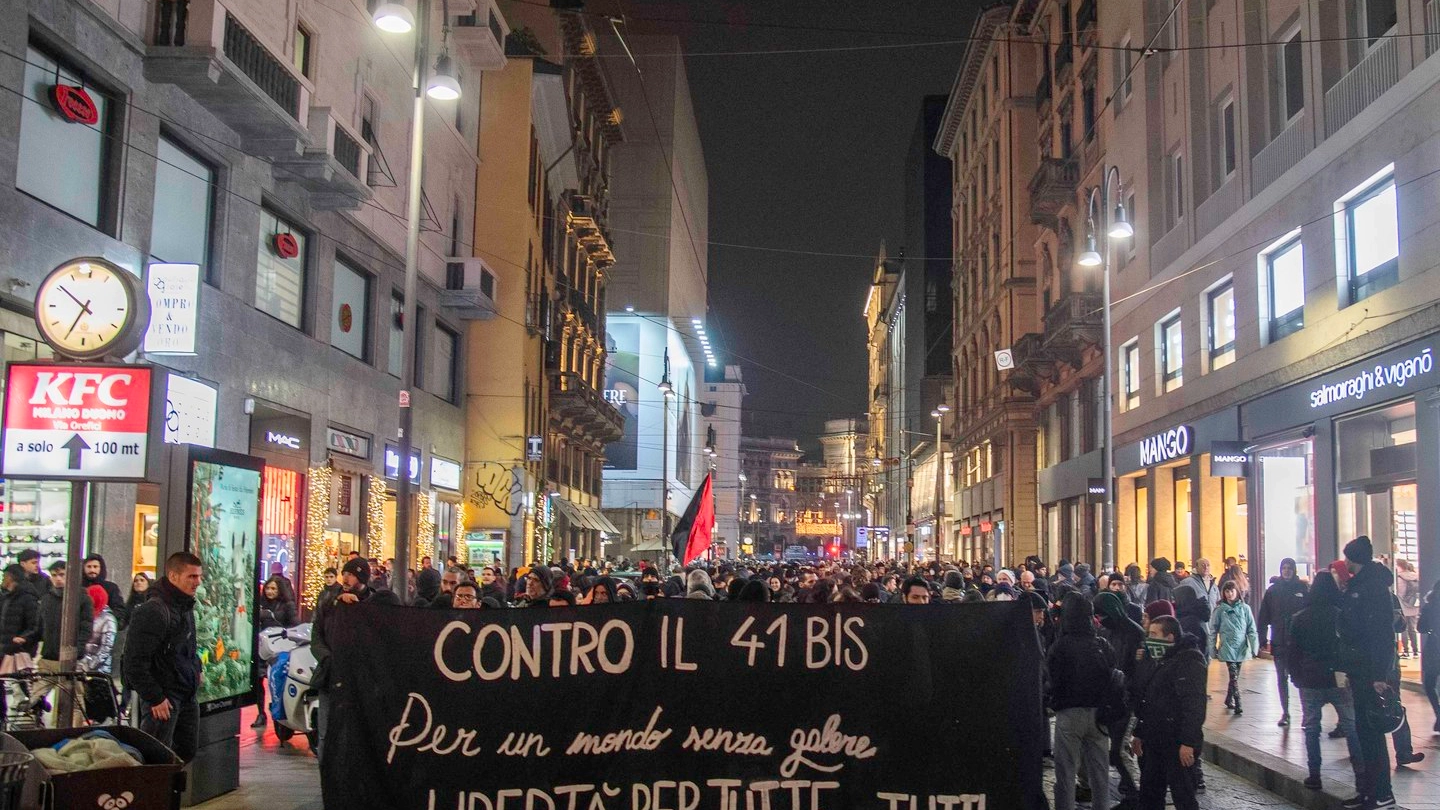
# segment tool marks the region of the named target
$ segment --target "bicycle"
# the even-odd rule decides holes
[[[52,713],[51,695],[67,690],[78,705],[83,725],[114,725],[123,721],[119,694],[110,675],[104,673],[77,671],[41,672],[37,670],[25,670],[0,676],[0,728],[6,731],[48,728],[67,728],[71,725]],[[43,686],[45,691],[37,693],[36,686]],[[46,714],[51,714],[52,720],[47,723]]]

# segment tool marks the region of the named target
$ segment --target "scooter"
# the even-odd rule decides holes
[[[259,641],[259,655],[267,663],[271,695],[269,708],[277,738],[283,742],[290,740],[296,732],[304,734],[312,750],[316,749],[318,741],[318,692],[311,688],[316,661],[310,646],[312,625],[307,623],[290,628],[271,628],[261,631]]]

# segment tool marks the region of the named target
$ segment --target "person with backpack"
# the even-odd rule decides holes
[[[1098,711],[1106,702],[1112,681],[1114,654],[1109,644],[1096,635],[1092,604],[1081,593],[1073,591],[1065,595],[1061,609],[1061,633],[1047,654],[1047,673],[1051,691],[1051,705],[1055,715],[1055,810],[1073,810],[1075,803],[1075,780],[1078,766],[1083,763],[1090,787],[1092,807],[1109,807],[1108,738],[1098,722]]]
[[[194,759],[199,743],[199,709],[197,699],[201,667],[197,649],[194,600],[202,579],[202,560],[189,552],[176,552],[166,560],[164,577],[152,588],[154,595],[142,604],[131,617],[122,663],[122,670],[127,687],[139,696],[137,707],[141,729],[172,749],[181,760],[188,763]]]
[[[1249,605],[1240,600],[1238,585],[1228,581],[1221,592],[1221,600],[1214,614],[1216,657],[1225,662],[1228,672],[1228,684],[1224,707],[1232,710],[1236,716],[1243,714],[1238,678],[1243,662],[1254,658],[1259,649],[1257,627]]]
[[[1343,687],[1337,673],[1339,658],[1337,627],[1342,595],[1330,571],[1322,571],[1315,576],[1305,606],[1292,617],[1285,655],[1292,665],[1290,675],[1301,696],[1302,720],[1309,774],[1304,783],[1306,788],[1316,790],[1322,789],[1321,772],[1322,760],[1320,742],[1323,708],[1327,703],[1333,706],[1339,719],[1339,726],[1346,740],[1358,792],[1360,775],[1361,753],[1355,725],[1355,711],[1349,690]]]

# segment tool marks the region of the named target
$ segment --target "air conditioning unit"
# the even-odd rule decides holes
[[[498,310],[496,299],[497,289],[497,275],[480,257],[452,257],[446,259],[445,272],[445,288],[440,294],[440,304],[452,310],[457,317],[468,320],[488,320],[497,316]]]

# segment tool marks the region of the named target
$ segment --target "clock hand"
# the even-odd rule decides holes
[[[75,296],[62,286],[58,286],[59,290],[64,293],[74,301],[81,305],[83,314],[93,314],[89,308],[89,302],[82,302]]]
[[[74,330],[80,321],[85,315],[90,313],[89,305],[89,301],[82,303],[82,311],[78,314],[76,319],[71,325],[65,336],[68,339],[70,335]]]

